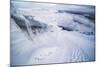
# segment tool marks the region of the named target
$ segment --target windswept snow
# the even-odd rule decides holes
[[[58,63],[74,62],[87,61],[94,61],[95,59],[95,21],[94,23],[95,18],[91,17],[92,14],[94,14],[94,6],[82,6],[56,5],[48,5],[46,4],[40,7],[40,6],[36,4],[41,4],[39,3],[35,3],[35,4],[31,2],[32,5],[34,5],[33,7],[31,6],[25,6],[23,5],[30,4],[30,2],[12,2],[11,19],[11,65],[22,65],[39,64]],[[67,8],[64,10],[65,7],[69,7]],[[86,16],[88,13],[88,17]],[[51,8],[46,8],[48,7],[50,7]],[[80,10],[77,9],[81,8],[80,9]],[[57,7],[60,6],[59,8]],[[36,8],[37,6],[37,10]],[[45,8],[43,8],[44,6]],[[76,13],[77,12],[79,13]]]

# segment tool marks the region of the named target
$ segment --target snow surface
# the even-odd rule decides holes
[[[49,5],[47,9],[47,5],[48,4],[41,6],[46,8],[43,9],[42,7],[41,10],[39,5],[38,7],[36,3],[35,7],[37,6],[37,9],[35,8],[27,5],[28,8],[26,9],[24,5],[28,4],[31,2],[17,2],[17,6],[16,3],[12,2],[11,13],[11,65],[22,65],[39,64],[58,63],[74,62],[87,61],[94,61],[95,59],[95,26],[94,17],[93,19],[87,17],[91,17],[92,14],[94,14],[94,6],[74,6],[74,5],[70,7],[66,5],[54,5]],[[78,11],[82,12],[80,13],[82,14],[77,14]],[[64,7],[66,7],[66,6],[70,8],[66,8],[64,11]],[[83,9],[81,10],[76,10],[78,9]],[[31,3],[33,6],[34,3]],[[59,6],[60,6],[60,8],[56,7]],[[83,10],[86,9],[88,10]],[[60,13],[59,11],[60,9]],[[62,9],[62,13],[61,11]],[[53,6],[53,9],[52,7]],[[51,10],[52,9],[54,10]],[[66,12],[67,11],[69,12]]]

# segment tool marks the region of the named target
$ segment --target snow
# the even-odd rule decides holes
[[[65,11],[60,13],[58,9],[54,9],[55,7],[53,9],[55,10],[43,9],[38,9],[41,11],[34,9],[35,11],[31,11],[34,10],[31,8],[33,7],[27,6],[30,7],[30,10],[24,8],[24,5],[25,3],[23,3],[23,5],[19,6],[18,5],[16,6],[15,4],[12,8],[11,15],[11,65],[23,65],[38,64],[42,64],[61,63],[73,62],[88,61],[94,61],[95,59],[95,32],[94,27],[95,29],[95,24],[93,21],[94,19],[92,20],[84,16],[84,13],[88,14],[90,12],[92,15],[93,8],[92,8],[88,6],[80,6],[78,7],[74,5],[65,10],[75,12],[79,11],[75,9],[81,8],[82,10],[82,16],[81,14],[71,13]],[[17,9],[15,9],[15,7],[19,8],[20,7],[21,10]],[[90,9],[90,11],[88,10],[83,10],[87,8],[88,9]],[[74,8],[73,10],[69,9],[73,7]],[[94,34],[89,34],[92,32]],[[64,8],[65,6],[66,5],[62,6]],[[16,3],[12,3],[12,5],[14,4]],[[26,4],[30,4],[31,3],[27,3]],[[55,6],[57,5],[53,5],[51,6]],[[45,6],[44,4],[43,7]],[[19,4],[18,2],[17,4]],[[71,30],[68,30],[69,29]]]

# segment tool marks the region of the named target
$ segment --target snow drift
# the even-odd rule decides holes
[[[11,65],[23,65],[38,64],[42,64],[61,63],[73,62],[90,61],[94,61],[95,59],[95,18],[95,7],[93,6],[74,5],[62,5],[58,4],[55,5],[43,3],[25,2],[21,2],[13,1],[11,3]]]

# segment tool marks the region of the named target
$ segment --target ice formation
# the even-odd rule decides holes
[[[41,3],[24,2],[20,2],[12,1],[11,4],[12,4],[11,11],[11,65],[23,65],[38,64],[42,64],[61,63],[73,62],[88,61],[94,61],[95,59],[95,24],[94,19],[95,21],[94,14],[94,6],[89,6],[71,5],[52,5],[47,6],[47,4],[43,3],[41,7]],[[28,5],[31,3],[33,5]]]

